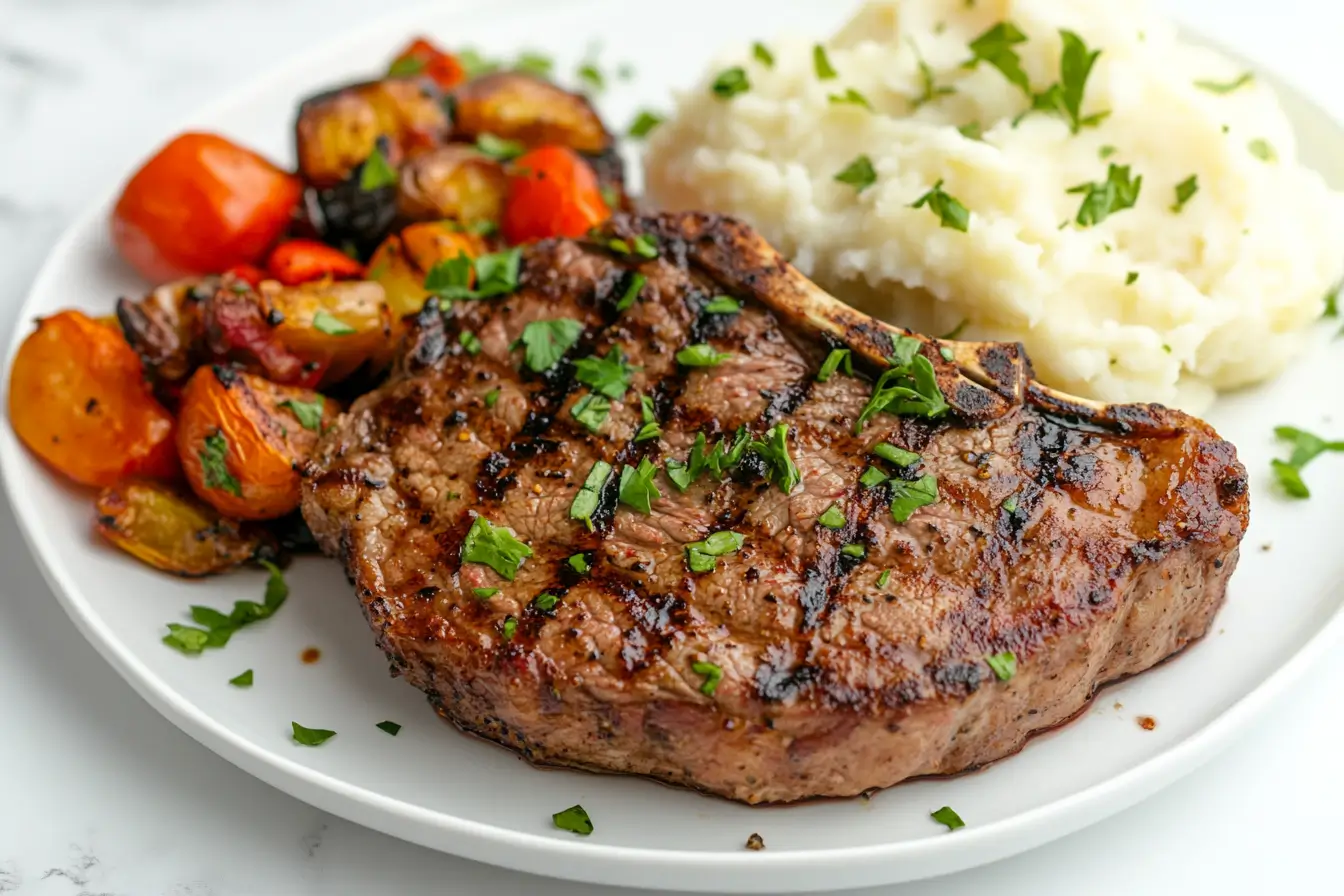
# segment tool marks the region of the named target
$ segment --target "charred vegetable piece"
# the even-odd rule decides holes
[[[335,279],[358,279],[364,275],[364,267],[360,262],[334,248],[313,240],[297,239],[283,242],[274,249],[267,260],[267,273],[273,278],[286,285],[294,285],[326,278]],[[252,286],[260,285],[253,281]]]
[[[226,277],[206,300],[201,311],[204,333],[204,349],[206,358],[232,361],[259,372],[275,383],[313,387],[323,380],[326,366],[319,360],[302,357],[289,348],[275,332],[276,318],[264,304],[260,291],[253,289],[242,281]],[[270,282],[274,289],[283,288],[273,281],[263,281],[263,286]]]
[[[485,253],[487,247],[480,236],[457,228],[448,221],[414,224],[391,236],[380,246],[370,262],[369,277],[382,285],[394,319],[399,323],[401,318],[419,312],[429,294],[424,287],[427,274],[440,262],[462,254],[474,259]]]
[[[210,506],[165,484],[142,480],[126,480],[103,490],[96,501],[96,530],[108,541],[151,566],[179,576],[198,577],[218,573],[262,555],[274,556],[275,542],[263,528],[223,518]]]
[[[142,375],[141,362],[119,330],[76,311],[66,311],[39,321],[36,330],[25,339],[14,357],[8,397],[10,420],[17,436],[46,463],[77,482],[106,487],[126,476],[171,477],[177,475],[173,417],[153,396]]]
[[[454,220],[468,226],[499,222],[507,191],[508,179],[500,162],[465,144],[450,144],[419,155],[401,169],[397,198],[397,212],[405,221]]]
[[[321,371],[320,384],[331,384],[343,379],[371,358],[383,354],[392,337],[392,317],[382,285],[366,281],[331,282],[321,281],[288,287],[273,281],[263,282],[259,292],[263,317],[273,328],[270,332],[284,349]]]
[[[525,243],[553,237],[579,237],[611,216],[611,211],[602,197],[597,179],[591,167],[573,151],[558,145],[534,150],[516,160],[511,170],[509,193],[501,225],[503,235],[511,243]]]
[[[204,354],[202,306],[220,285],[219,278],[193,278],[162,285],[140,301],[120,298],[116,307],[118,322],[126,340],[140,357],[146,375],[160,398],[170,407],[175,407],[180,388]]]
[[[177,447],[188,482],[197,495],[226,516],[250,520],[275,519],[296,510],[300,495],[300,479],[294,465],[308,457],[322,430],[332,423],[340,410],[336,403],[310,390],[277,385],[257,376],[218,365],[199,368],[185,388],[179,413]]]
[[[466,71],[457,57],[442,50],[424,37],[417,37],[399,53],[389,67],[388,77],[429,77],[441,90],[450,90],[466,79]]]
[[[521,142],[526,148],[554,145],[564,146],[579,152],[600,154],[614,142],[597,113],[587,99],[578,94],[568,92],[545,80],[519,72],[501,72],[469,81],[454,90],[455,112],[454,135],[474,141],[484,134],[499,138]]]
[[[126,185],[112,213],[112,238],[122,256],[141,274],[155,283],[220,272],[234,265],[256,263],[284,232],[301,197],[302,183],[257,154],[215,134],[185,133],[170,141],[137,171]]]

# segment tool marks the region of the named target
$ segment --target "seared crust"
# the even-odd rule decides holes
[[[857,437],[852,424],[872,391],[868,380],[840,375],[816,383],[815,374],[831,345],[800,306],[815,290],[743,225],[706,215],[619,219],[614,232],[657,234],[662,257],[636,267],[649,280],[632,309],[616,311],[635,264],[594,243],[555,240],[526,250],[522,290],[505,300],[458,304],[447,318],[427,310],[400,371],[386,386],[360,399],[324,439],[305,483],[303,514],[325,550],[344,563],[392,670],[425,691],[445,718],[543,763],[640,774],[752,803],[852,795],[914,776],[962,771],[1013,753],[1031,735],[1076,715],[1101,684],[1150,668],[1204,633],[1223,598],[1248,516],[1246,478],[1231,446],[1199,420],[1161,407],[1096,408],[1034,385],[1017,346],[990,347],[986,365],[964,364],[965,346],[925,346],[957,412],[934,422],[878,414]],[[682,494],[660,473],[661,497],[647,516],[605,494],[592,532],[569,518],[570,502],[596,459],[619,465],[684,457],[698,431],[712,438],[744,426],[757,435],[782,422],[803,483],[786,497],[750,459],[723,481],[707,475]],[[522,351],[509,348],[530,320],[579,319],[586,328],[570,359],[619,347],[640,371],[598,435],[589,434],[569,413],[583,391],[564,362],[542,377],[519,371]],[[872,446],[885,441],[918,452],[939,483],[941,501],[896,524],[882,488],[859,486]],[[512,582],[459,554],[475,514],[509,527],[534,550]],[[684,546],[724,528],[745,534],[745,546],[706,575],[687,571]],[[832,330],[870,358],[888,329],[849,311]],[[717,367],[685,370],[672,357],[685,344],[707,341],[733,356]],[[638,444],[641,393],[653,396],[664,435]],[[724,291],[748,301],[738,315],[703,314],[703,304]],[[1017,654],[1017,674],[998,682],[984,658],[1008,649]],[[709,696],[692,662],[721,666],[723,679]],[[844,509],[845,527],[831,531],[814,522],[834,502]],[[468,328],[482,340],[479,355],[465,354],[456,337]],[[580,551],[593,568],[581,577],[565,561]],[[560,596],[552,611],[531,603],[543,592]],[[863,560],[840,553],[845,544],[864,544]],[[952,398],[967,383],[983,397]],[[475,588],[501,589],[482,601]]]

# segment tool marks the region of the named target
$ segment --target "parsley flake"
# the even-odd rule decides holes
[[[787,424],[781,423],[772,427],[765,435],[764,440],[753,440],[748,447],[750,451],[757,455],[766,465],[768,478],[777,485],[787,495],[801,482],[801,475],[789,452],[788,441],[789,429]]]
[[[581,805],[575,805],[552,815],[554,827],[584,836],[590,835],[595,828],[588,814]]]
[[[483,400],[484,406],[488,409],[494,408],[497,403],[501,393],[501,389],[496,387],[485,394]]]
[[[1004,511],[1010,514],[1015,513],[1019,506],[1019,501],[1018,496],[1015,494],[1006,498],[1001,502],[1001,506]]]
[[[1138,271],[1128,271],[1125,280],[1125,285],[1131,285],[1136,282],[1140,276]]]
[[[1276,460],[1271,462],[1272,468],[1281,487],[1288,496],[1298,499],[1310,498],[1310,491],[1301,476],[1302,469],[1322,454],[1328,452],[1344,452],[1344,441],[1327,441],[1313,434],[1291,426],[1278,426],[1274,431],[1276,438],[1291,443],[1292,451],[1288,461]]]
[[[643,274],[634,274],[631,278],[628,286],[617,303],[616,308],[617,311],[624,311],[629,309],[634,304],[648,279]]]
[[[881,411],[903,416],[923,416],[930,419],[937,418],[946,412],[947,406],[931,362],[918,352],[921,343],[912,337],[901,337],[896,346],[897,353],[892,359],[893,365],[881,375],[875,384],[872,395],[862,410],[855,424],[854,431],[857,436],[869,419]]]
[[[588,84],[594,91],[601,91],[605,89],[605,77],[596,64],[590,61],[581,64],[576,70],[576,76],[581,80]]]
[[[472,562],[487,565],[506,580],[513,581],[524,560],[533,555],[532,549],[517,539],[507,527],[494,525],[482,515],[477,515],[463,542],[461,550],[461,561],[465,563]]]
[[[877,587],[884,590],[889,582],[891,575],[891,570],[883,570],[876,580]]]
[[[831,376],[843,367],[844,373],[849,376],[853,376],[852,353],[850,349],[832,349],[824,361],[816,376],[817,382],[827,382]]]
[[[956,93],[956,88],[949,86],[936,86],[934,72],[921,55],[912,39],[911,46],[916,58],[922,86],[921,94],[911,101],[911,109],[914,111],[931,102],[935,101],[940,97]]]
[[[474,356],[479,354],[483,348],[482,342],[477,335],[470,331],[462,331],[459,336],[459,343],[467,353],[469,355]]]
[[[312,401],[305,401],[297,399],[291,399],[279,403],[278,407],[286,407],[292,411],[300,424],[305,429],[316,432],[320,431],[325,401],[323,395],[316,395]]]
[[[1005,651],[985,657],[986,661],[999,681],[1007,681],[1014,677],[1017,669],[1017,659],[1013,651]]]
[[[518,622],[515,616],[509,615],[503,621],[501,625],[501,632],[502,636],[505,641],[511,641],[516,633]]]
[[[658,126],[664,123],[665,119],[662,115],[646,110],[640,110],[626,132],[633,139],[644,139]]]
[[[702,308],[703,313],[720,314],[734,314],[739,312],[742,306],[737,300],[725,295],[721,295],[715,297]]]
[[[653,481],[658,469],[646,456],[634,467],[628,465],[623,467],[620,479],[618,498],[621,503],[626,504],[645,514],[652,514],[652,502],[663,496]]]
[[[908,467],[919,463],[923,460],[919,454],[898,447],[889,443],[883,442],[873,447],[872,451],[874,455],[900,467]]]
[[[641,442],[660,437],[662,432],[657,420],[654,403],[651,397],[647,395],[640,395],[642,425],[635,437],[634,442]]]
[[[869,111],[873,111],[873,107],[865,95],[853,88],[848,88],[842,93],[828,95],[828,102],[833,105],[856,105]]]
[[[593,391],[613,400],[620,400],[628,390],[634,375],[640,368],[630,366],[625,363],[623,354],[619,347],[612,347],[603,359],[593,355],[574,361],[575,377],[579,382],[591,387]]]
[[[752,53],[754,58],[768,68],[773,68],[775,63],[775,58],[772,52],[762,42],[755,42],[752,46]]]
[[[834,79],[838,76],[830,61],[825,47],[821,44],[815,44],[813,48],[813,58],[814,68],[817,78],[822,81]]]
[[[722,99],[729,99],[749,90],[751,85],[744,68],[739,66],[727,69],[720,73],[711,85],[711,90],[713,94]]]
[[[1196,80],[1194,83],[1196,87],[1217,94],[1226,94],[1231,93],[1252,82],[1254,78],[1253,72],[1246,71],[1232,81],[1218,82],[1210,80]]]
[[[689,569],[696,573],[712,572],[716,566],[717,558],[740,550],[746,539],[742,534],[730,531],[719,531],[708,536],[705,540],[686,545],[686,561]]]
[[[356,329],[323,309],[316,312],[313,317],[312,324],[315,329],[327,335],[344,336],[356,333]]]
[[[359,183],[362,192],[371,192],[394,186],[398,180],[398,175],[396,170],[390,163],[380,145],[375,145],[372,152],[361,165]]]
[[[578,340],[583,332],[584,326],[580,321],[568,318],[533,321],[525,326],[520,337],[515,343],[515,347],[520,344],[525,347],[525,363],[533,372],[542,373],[553,367]]]
[[[866,558],[867,550],[865,545],[861,543],[850,543],[842,546],[840,553],[845,556],[860,559]]]
[[[855,187],[857,193],[861,193],[876,182],[877,174],[870,157],[866,154],[860,154],[851,163],[834,176],[835,181]]]
[[[942,190],[943,179],[939,179],[932,188],[913,203],[910,207],[916,210],[927,205],[931,211],[939,217],[941,227],[954,229],[964,233],[969,229],[970,214],[967,208],[958,200]]]
[[[609,416],[611,401],[604,396],[593,393],[588,393],[575,402],[571,410],[573,418],[591,432],[595,433],[599,432]]]
[[[704,343],[698,343],[687,346],[676,353],[675,357],[678,363],[688,367],[714,367],[731,358],[732,354],[728,352],[718,352],[711,345]]]
[[[293,740],[302,745],[313,747],[321,745],[336,735],[335,731],[324,729],[311,729],[292,721]]]
[[[936,821],[946,826],[949,831],[954,831],[965,826],[964,822],[956,812],[949,807],[945,806],[931,813],[931,817]]]
[[[374,726],[391,736],[396,736],[402,728],[401,724],[391,721],[382,721]]]
[[[970,43],[972,58],[963,63],[963,68],[974,69],[983,61],[996,69],[1010,82],[1026,93],[1030,93],[1029,78],[1022,66],[1020,57],[1013,47],[1027,41],[1026,35],[1011,22],[1003,21],[989,28]]]
[[[235,677],[229,680],[228,684],[241,688],[247,688],[252,686],[254,682],[254,674],[252,669],[247,669],[242,673]]]
[[[1251,154],[1262,161],[1269,163],[1277,161],[1277,154],[1272,145],[1262,138],[1257,138],[1248,143],[1247,148]]]
[[[570,518],[583,521],[589,530],[593,529],[592,517],[599,507],[602,495],[613,469],[606,461],[598,460],[594,464],[571,505]]]
[[[723,669],[716,664],[705,661],[696,661],[691,664],[692,671],[696,674],[703,676],[704,680],[699,688],[700,692],[708,696],[713,695],[723,676]]]
[[[485,601],[500,593],[501,589],[496,587],[479,587],[472,589],[473,596],[479,600]]]
[[[843,528],[847,521],[845,516],[838,504],[832,503],[824,512],[818,516],[817,520],[818,524],[830,529],[835,530]]]
[[[205,487],[224,491],[237,497],[241,497],[242,492],[239,480],[230,473],[226,461],[229,449],[228,441],[221,431],[217,429],[203,440],[203,446],[198,453]]]
[[[1108,110],[1083,117],[1081,109],[1086,83],[1097,58],[1101,55],[1101,50],[1089,51],[1083,39],[1073,32],[1061,29],[1062,50],[1060,65],[1060,80],[1041,92],[1032,95],[1031,111],[1039,111],[1056,114],[1068,123],[1071,133],[1078,134],[1083,127],[1096,126],[1110,114]]]
[[[1075,220],[1078,226],[1087,227],[1099,224],[1110,215],[1134,206],[1139,195],[1143,178],[1139,176],[1130,179],[1130,165],[1120,166],[1113,164],[1108,165],[1107,179],[1102,183],[1092,182],[1078,185],[1066,191],[1070,194],[1080,194],[1084,196]]]
[[[937,481],[935,476],[927,474],[912,482],[894,478],[889,480],[892,491],[891,512],[896,523],[906,523],[918,508],[938,503],[939,497]]]
[[[576,553],[568,558],[567,563],[577,574],[582,575],[587,574],[590,570],[591,566],[585,554],[581,553]]]
[[[485,155],[500,161],[509,161],[523,155],[526,151],[526,146],[519,141],[501,138],[489,133],[482,133],[477,136],[476,143],[476,149]]]
[[[1197,175],[1192,174],[1186,179],[1176,185],[1175,190],[1176,201],[1171,207],[1172,212],[1177,213],[1181,211],[1186,204],[1198,191],[1198,182]]]
[[[860,484],[867,488],[873,488],[887,481],[888,477],[884,471],[874,466],[869,466],[864,472],[860,478]]]
[[[474,260],[462,253],[437,263],[427,274],[424,284],[425,290],[445,300],[461,299],[482,300],[510,294],[518,288],[521,264],[521,248],[516,247],[506,251],[485,254]],[[473,272],[476,279],[476,288],[470,288]]]
[[[558,604],[560,599],[557,595],[550,593],[543,593],[534,599],[533,604],[539,611],[548,612],[554,609]],[[578,557],[582,557],[582,555],[574,555]]]

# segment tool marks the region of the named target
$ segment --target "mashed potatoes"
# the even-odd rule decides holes
[[[1179,42],[1173,26],[1142,4],[1054,0],[886,0],[869,4],[829,42],[819,64],[811,40],[772,43],[760,54],[741,46],[720,60],[653,136],[645,164],[649,196],[658,206],[728,211],[753,223],[804,271],[841,297],[887,320],[940,335],[965,325],[961,338],[1021,340],[1043,382],[1103,400],[1160,401],[1199,411],[1218,391],[1274,377],[1294,355],[1344,267],[1344,201],[1295,160],[1294,135],[1272,92],[1219,54]],[[1076,108],[1080,51],[1076,45],[1061,74],[1064,28],[1099,54]],[[1020,115],[1057,82],[1056,110]],[[711,88],[720,73],[739,65],[750,87],[731,96],[733,76]],[[865,177],[862,162],[848,184],[835,178],[861,155],[871,161],[873,178]],[[981,62],[971,69],[972,42],[1000,23],[998,39],[979,43]],[[951,199],[970,212],[966,233],[955,227],[957,209]],[[1088,227],[1077,222],[1085,200],[1099,219]],[[911,207],[942,180],[940,200]],[[1075,117],[1104,116],[1097,124],[1071,128]],[[1124,196],[1142,177],[1132,208]],[[837,76],[822,79],[827,62]]]

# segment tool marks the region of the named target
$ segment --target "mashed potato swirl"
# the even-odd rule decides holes
[[[731,212],[754,224],[805,272],[844,299],[886,320],[941,335],[964,324],[961,337],[1022,341],[1043,382],[1106,401],[1159,401],[1199,411],[1220,391],[1274,377],[1298,351],[1344,266],[1344,199],[1296,161],[1294,134],[1272,91],[1218,53],[1179,41],[1174,27],[1143,3],[1086,3],[1057,0],[883,0],[869,3],[824,48],[836,78],[820,79],[812,39],[770,43],[773,66],[743,46],[718,61],[652,137],[645,164],[649,197],[660,207]],[[1100,54],[1086,81],[1080,114],[1104,117],[1074,132],[1065,114],[1023,113],[1053,82],[1070,83],[1077,71],[1061,75],[1064,28]],[[1077,224],[1084,183],[1104,184],[1112,164],[1143,180],[1133,208],[1116,208],[1091,227]],[[1007,45],[1020,62],[1030,93],[988,61],[967,68],[972,42],[999,23],[1010,23],[1026,40]],[[932,207],[912,208],[937,182],[970,212],[967,232],[949,227]],[[718,74],[734,65],[744,68],[750,88],[726,99],[710,89]],[[870,159],[876,179],[861,190],[834,177],[863,154]],[[832,101],[852,90],[866,103]]]

